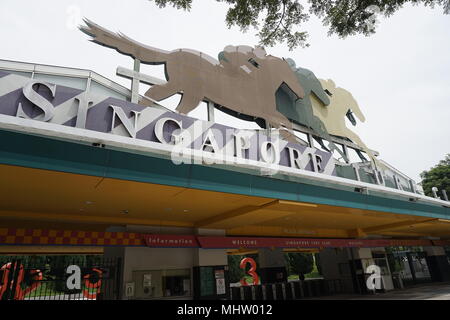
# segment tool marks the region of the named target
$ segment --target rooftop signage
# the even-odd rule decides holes
[[[262,175],[295,176],[354,187],[362,193],[375,185],[377,190],[406,196],[420,199],[413,181],[374,156],[357,135],[345,126],[346,117],[355,125],[357,119],[364,121],[365,117],[351,94],[330,80],[320,80],[310,70],[297,66],[293,60],[270,56],[262,47],[226,46],[215,59],[203,53],[188,49],[167,51],[142,44],[121,34],[117,34],[86,20],[86,26],[80,28],[97,43],[134,58],[134,71],[119,67],[116,74],[132,79],[131,101],[116,96],[109,91],[92,87],[90,75],[85,89],[72,88],[67,81],[55,81],[47,74],[43,77],[27,77],[7,69],[0,70],[0,122],[2,128],[25,131],[34,134],[44,133],[49,136],[93,143],[126,150],[168,155],[174,164],[224,165],[233,170],[238,167],[259,171]],[[262,130],[243,130],[209,120],[205,121],[189,117],[188,113],[197,107],[202,100],[208,102],[208,108],[221,110],[237,118],[256,122]],[[139,67],[141,63],[165,65],[167,82],[142,73]],[[177,93],[183,94],[176,112],[161,107],[157,102]],[[355,148],[362,161],[349,163],[348,148]],[[152,85],[143,97],[139,95],[139,82]],[[308,141],[300,139],[295,130],[300,126],[306,129]],[[321,147],[315,148],[312,140],[317,140]],[[371,161],[364,157],[363,150]]]
[[[131,56],[135,61],[135,67],[133,71],[118,70],[118,74],[130,77],[133,81],[132,88],[134,92],[132,102],[151,106],[152,101],[160,101],[177,93],[182,93],[182,97],[176,109],[180,114],[187,114],[198,106],[201,101],[209,101],[217,107],[238,118],[254,121],[263,127],[278,128],[283,138],[293,143],[298,140],[292,130],[292,123],[298,123],[310,128],[315,133],[326,138],[329,143],[328,148],[335,151],[348,161],[347,155],[333,143],[329,134],[350,138],[369,154],[375,164],[376,160],[371,152],[356,134],[345,126],[345,117],[350,116],[351,121],[356,124],[353,114],[362,121],[366,120],[356,101],[348,91],[337,87],[332,80],[318,80],[312,71],[297,66],[292,59],[284,59],[268,55],[263,47],[237,46],[228,45],[218,55],[218,60],[204,53],[190,49],[180,49],[168,51],[142,44],[120,33],[114,33],[86,19],[86,25],[79,28],[91,37],[92,41],[103,46],[116,49],[120,53]],[[139,73],[140,63],[155,65],[164,65],[167,83]],[[140,81],[153,85],[142,99],[138,99],[137,89]]]
[[[2,73],[1,77],[8,81],[8,91],[0,97],[0,114],[70,127],[120,135],[133,139],[145,140],[173,147],[171,156],[174,163],[194,163],[189,154],[191,149],[216,155],[215,163],[233,164],[233,158],[245,159],[311,171],[332,175],[334,171],[334,163],[330,153],[283,140],[278,136],[269,137],[262,131],[241,130],[207,121],[198,120],[181,114],[137,104],[109,97],[100,97],[81,90],[37,80],[33,80],[14,74]],[[207,161],[201,161],[197,164],[203,164]]]

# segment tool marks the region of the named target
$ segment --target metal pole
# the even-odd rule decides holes
[[[207,112],[208,120],[209,122],[213,122],[215,121],[214,114],[214,103],[210,101],[208,101],[207,104]]]
[[[135,77],[133,77],[132,82],[132,90],[131,102],[134,103],[138,103],[139,99],[139,79]],[[137,74],[140,70],[140,60],[138,59],[134,59],[134,67],[133,69]]]

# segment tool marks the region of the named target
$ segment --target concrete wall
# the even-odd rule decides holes
[[[226,251],[225,249],[195,249],[194,256],[194,265],[197,266],[211,266],[224,265],[228,265],[228,261]]]
[[[193,268],[194,264],[195,249],[191,248],[151,248],[140,247],[136,248],[125,248],[125,264],[123,273],[125,282],[132,281],[132,271],[143,270],[160,270]]]
[[[319,256],[321,269],[324,279],[334,280],[335,279],[342,279],[343,291],[347,293],[353,293],[354,289],[352,280],[351,271],[347,249],[326,248],[320,251]]]
[[[192,298],[194,285],[193,280],[193,268],[197,266],[225,266],[228,264],[226,250],[222,249],[177,248],[160,248],[138,247],[105,247],[104,252],[105,257],[118,257],[122,258],[122,298],[126,300],[125,291],[125,287],[127,283],[136,282],[136,277],[141,277],[143,273],[138,271],[154,271],[153,274],[158,274],[158,271],[178,270],[185,269],[189,270],[191,282],[190,289],[190,296],[182,298],[187,299]],[[123,227],[122,226],[108,228],[108,231],[121,231],[156,234],[178,234],[187,235],[191,234],[212,235],[223,235],[223,231],[219,230],[210,231],[206,229],[180,228],[176,227],[129,226]],[[136,295],[139,295],[141,285],[135,283],[136,291]],[[137,296],[134,298],[143,298]]]

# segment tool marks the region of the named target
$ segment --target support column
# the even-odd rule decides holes
[[[268,249],[264,248],[259,250],[258,255],[259,264],[256,272],[260,277],[262,284],[268,283],[287,282],[287,276],[286,263],[282,249],[278,248]]]
[[[432,281],[436,281],[441,282],[450,281],[450,267],[447,256],[443,247],[431,246],[427,247],[423,247],[427,255],[426,259],[431,277]]]
[[[193,280],[193,298],[196,300],[210,300],[227,299],[230,295],[228,261],[226,249],[207,249],[197,248],[194,253]],[[196,235],[209,236],[225,236],[225,230],[202,229],[200,228],[196,230]]]

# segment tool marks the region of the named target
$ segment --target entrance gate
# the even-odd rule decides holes
[[[120,259],[107,259],[100,256],[0,256],[0,300],[88,300],[117,299],[119,295],[120,273],[121,263]]]

